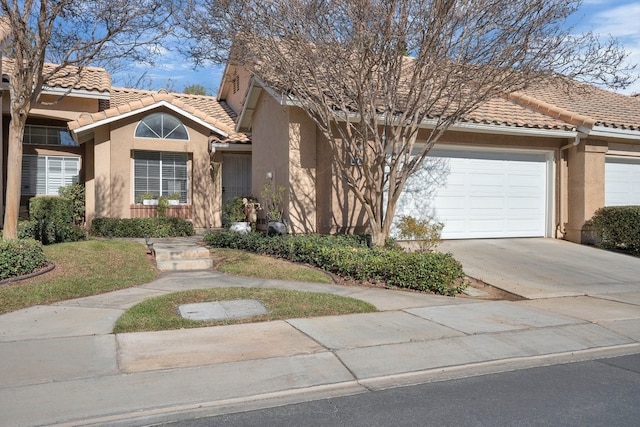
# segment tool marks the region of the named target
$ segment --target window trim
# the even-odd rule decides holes
[[[80,183],[80,173],[82,169],[82,161],[81,157],[75,156],[38,155],[33,154],[23,154],[23,167],[21,179],[21,193],[26,196],[57,196],[59,188],[60,188],[73,183]],[[24,163],[27,158],[35,159],[37,169],[38,159],[43,158],[45,163],[44,168],[44,173],[45,191],[42,193],[38,192],[38,172],[36,169],[35,184],[35,188],[33,191],[25,190],[24,183],[24,176],[25,174]],[[62,162],[61,173],[62,185],[56,188],[55,192],[50,192],[51,183],[50,182],[50,168],[49,163],[51,159],[61,160]],[[72,182],[65,183],[65,162],[69,161],[74,161],[77,165],[77,174],[75,174],[76,179],[70,181]]]
[[[184,203],[181,198],[178,206],[186,206],[191,204],[191,193],[190,189],[191,181],[191,163],[189,153],[183,152],[162,151],[156,150],[133,150],[131,154],[131,178],[132,176],[131,189],[132,193],[131,196],[132,204],[136,204],[138,202],[136,199],[136,155],[139,153],[158,154],[160,162],[158,166],[159,168],[159,181],[160,189],[159,196],[162,196],[163,189],[162,186],[163,181],[162,174],[163,168],[162,161],[164,155],[171,156],[184,156],[185,173],[186,177],[185,182],[185,199]],[[169,194],[167,189],[167,195]]]
[[[65,147],[77,147],[80,145],[74,141],[67,127],[61,126],[50,125],[30,124],[26,124],[22,140],[24,145],[38,145],[42,146]],[[58,138],[61,143],[49,143],[49,138],[53,136],[48,133],[53,130],[64,133],[68,135],[69,139],[72,144],[62,144],[62,138]],[[32,131],[31,133],[32,128],[41,128],[45,130],[45,136],[44,134],[45,143],[31,142]],[[30,141],[24,141],[28,136]]]
[[[138,123],[134,131],[134,138],[145,139],[156,139],[174,141],[189,141],[190,137],[189,130],[179,118],[172,114],[165,112],[154,112],[143,117]],[[148,124],[144,121],[154,116],[161,116],[161,134],[160,134]],[[179,124],[164,136],[164,122],[165,116],[173,119]],[[185,130],[186,138],[172,138],[171,135],[175,133],[176,130],[181,128]],[[156,136],[139,136],[137,132],[144,126]]]

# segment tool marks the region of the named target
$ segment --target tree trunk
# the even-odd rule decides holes
[[[6,200],[3,235],[5,239],[17,238],[17,229],[21,192],[22,165],[23,145],[22,143],[27,114],[12,114],[12,119],[9,125],[7,167]]]

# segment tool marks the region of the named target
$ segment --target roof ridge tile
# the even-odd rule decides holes
[[[576,126],[583,126],[591,128],[597,123],[597,120],[591,117],[574,112],[544,101],[542,101],[530,95],[519,92],[513,92],[505,96],[506,98],[513,101],[522,106],[533,109],[541,113],[569,123]]]

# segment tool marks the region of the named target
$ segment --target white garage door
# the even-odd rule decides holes
[[[640,159],[611,158],[607,158],[605,166],[605,206],[640,205]]]
[[[546,153],[464,151],[433,148],[422,171],[412,177],[399,201],[396,219],[403,215],[409,215],[423,219],[426,214],[444,223],[443,239],[518,237],[542,237],[546,235],[548,190],[547,179],[548,162]]]

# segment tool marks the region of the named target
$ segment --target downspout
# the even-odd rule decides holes
[[[561,226],[562,200],[563,200],[562,193],[563,188],[561,179],[562,173],[561,167],[558,167],[557,177],[558,187],[557,197],[556,204],[556,239],[560,233],[564,239],[565,232],[562,231]],[[575,136],[573,141],[559,148],[559,152],[558,159],[562,161],[563,152],[573,147],[577,147],[581,141],[581,135],[579,131]],[[574,127],[573,131],[577,131]],[[567,161],[568,164],[568,158]]]

